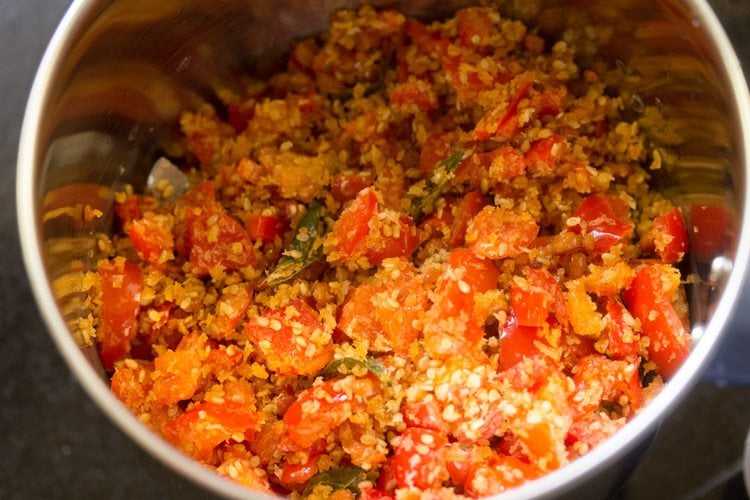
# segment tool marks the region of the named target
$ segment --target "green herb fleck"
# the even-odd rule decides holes
[[[315,199],[301,218],[296,229],[294,238],[289,247],[279,260],[276,267],[264,280],[265,285],[274,287],[295,277],[308,267],[318,261],[323,252],[323,243],[322,239],[323,233],[321,211],[323,206]]]
[[[317,485],[326,485],[332,487],[334,491],[347,489],[353,492],[355,495],[359,494],[359,483],[367,480],[367,473],[362,469],[352,465],[342,467],[333,469],[317,474],[311,478],[302,494],[303,497],[309,496]]]
[[[431,177],[427,181],[424,190],[426,194],[422,196],[418,196],[412,199],[410,214],[415,223],[419,223],[425,216],[433,212],[438,199],[449,187],[458,166],[463,158],[465,150],[458,150],[439,163]]]
[[[374,374],[379,378],[382,378],[386,373],[385,367],[376,359],[368,357],[364,360],[360,360],[352,357],[346,357],[334,360],[325,367],[321,373],[324,376],[333,376],[344,373],[351,373],[356,367],[362,367]],[[342,371],[341,367],[345,367]]]

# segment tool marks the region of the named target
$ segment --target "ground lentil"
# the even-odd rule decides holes
[[[614,434],[659,390],[689,352],[689,329],[679,273],[674,266],[688,251],[682,212],[648,186],[648,167],[660,168],[660,154],[649,147],[637,124],[622,120],[622,99],[610,96],[596,70],[578,68],[571,46],[559,41],[548,50],[542,36],[488,8],[466,8],[447,21],[424,24],[392,10],[363,9],[334,14],[329,32],[295,45],[285,70],[264,81],[243,79],[244,85],[217,89],[224,103],[182,114],[183,158],[173,158],[188,174],[192,187],[175,201],[173,185],[157,184],[158,198],[128,189],[116,196],[121,232],[99,246],[109,254],[87,285],[99,313],[86,322],[87,336],[96,335],[104,367],[112,372],[112,390],[143,422],[181,450],[233,480],[256,490],[314,498],[410,498],[425,490],[431,497],[483,496],[502,492],[565,465]],[[266,280],[282,258],[298,267]]]

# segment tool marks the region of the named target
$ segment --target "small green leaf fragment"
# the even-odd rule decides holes
[[[303,497],[309,496],[317,485],[326,485],[332,487],[334,491],[347,489],[351,491],[355,494],[359,494],[359,483],[367,480],[367,473],[362,469],[352,465],[348,465],[316,474],[309,481],[302,494]]]
[[[365,368],[379,378],[382,378],[386,373],[385,367],[376,359],[368,357],[364,360],[360,360],[352,357],[345,357],[334,360],[323,369],[321,373],[324,376],[333,376],[345,373],[350,373],[358,367]]]
[[[290,245],[279,260],[276,267],[264,280],[265,285],[273,287],[290,280],[298,275],[309,266],[317,262],[322,254],[323,248],[321,221],[322,204],[315,199],[301,218],[295,232],[295,236]]]
[[[413,198],[411,204],[410,214],[415,223],[419,223],[425,216],[433,212],[437,201],[448,189],[458,166],[462,160],[466,150],[458,150],[440,162],[430,178],[426,183],[425,190],[426,194]]]

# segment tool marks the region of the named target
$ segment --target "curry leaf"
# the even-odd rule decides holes
[[[323,249],[321,216],[322,204],[315,199],[301,218],[296,229],[294,238],[289,247],[279,260],[275,268],[265,279],[264,283],[268,286],[274,286],[292,279],[318,260],[322,254]]]
[[[427,215],[433,212],[437,201],[449,187],[458,166],[463,158],[465,150],[458,150],[440,162],[433,172],[432,176],[428,179],[424,188],[425,195],[417,196],[412,199],[410,214],[415,223],[419,222]]]
[[[381,379],[385,375],[386,371],[385,367],[376,359],[368,357],[363,361],[352,357],[346,357],[334,360],[325,367],[321,373],[324,376],[330,376],[340,374],[342,373],[341,368],[343,366],[345,370],[343,371],[351,373],[356,367],[363,367]]]
[[[348,465],[316,474],[309,481],[303,493],[303,497],[309,496],[317,485],[328,485],[335,491],[347,489],[353,492],[355,495],[359,493],[359,483],[368,479],[367,474],[363,469],[352,465]]]

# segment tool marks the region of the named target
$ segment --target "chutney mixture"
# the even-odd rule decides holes
[[[499,493],[561,467],[592,449],[618,430],[654,397],[690,352],[686,302],[677,266],[688,249],[682,212],[648,185],[650,171],[661,167],[661,157],[624,113],[623,100],[603,83],[604,67],[579,68],[572,48],[563,41],[552,42],[490,8],[465,8],[448,20],[426,24],[395,11],[366,8],[335,13],[325,34],[296,43],[284,70],[263,81],[248,76],[215,88],[216,100],[181,116],[182,141],[171,158],[190,184],[185,192],[163,179],[146,189],[129,187],[116,195],[119,232],[99,243],[106,256],[92,276],[90,299],[97,312],[88,325],[118,398],[150,428],[190,456],[235,481],[264,492],[310,498],[431,498],[476,497]]]

